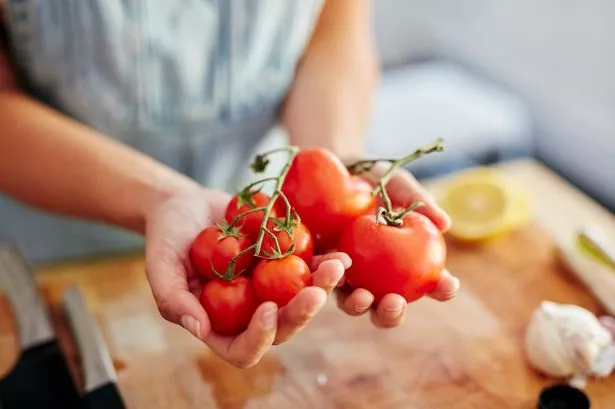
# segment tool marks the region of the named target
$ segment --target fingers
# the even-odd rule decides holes
[[[391,328],[399,326],[403,321],[407,307],[407,303],[405,299],[399,295],[395,294],[387,294],[382,299],[375,310],[371,309],[370,316],[371,320],[374,325],[380,328]]]
[[[360,316],[366,313],[370,308],[374,301],[374,296],[368,291],[361,288],[353,290],[348,288],[344,288],[337,292],[337,303],[340,309],[341,309],[350,316]]]
[[[434,196],[421,185],[411,173],[404,169],[397,169],[387,185],[387,190],[394,205],[406,208],[419,201],[425,204],[415,210],[423,214],[431,220],[441,231],[445,231],[449,229],[451,224],[450,218],[446,212],[439,207]],[[383,174],[387,171],[388,167],[386,164],[378,164],[372,171],[370,178],[373,182],[377,182]]]
[[[320,264],[328,260],[338,260],[343,264],[344,269],[348,269],[352,265],[352,261],[350,257],[346,253],[340,252],[333,252],[323,255],[318,255],[314,256],[310,267],[312,271],[317,270]]]
[[[278,330],[273,344],[279,344],[285,342],[293,335],[305,327],[321,308],[325,305],[327,298],[327,294],[322,288],[314,287],[305,288],[285,306],[281,309],[278,324]]]
[[[417,208],[417,212],[421,213],[428,217],[440,230],[445,231],[449,229],[451,224],[450,218],[446,212],[440,208],[436,201],[434,196],[429,192],[418,182],[414,176],[404,169],[398,169],[388,185],[391,198],[393,202],[402,206],[407,207],[419,201],[423,202],[424,206]]]
[[[258,363],[267,350],[273,343],[276,333],[278,317],[278,310],[276,304],[271,302],[265,302],[258,307],[254,314],[246,331],[236,337],[226,337],[220,336],[212,332],[209,333],[205,340],[207,344],[214,352],[233,365],[239,368],[245,369],[253,366]]]
[[[336,287],[344,275],[345,267],[343,263],[338,259],[329,259],[320,263],[320,264],[312,276],[313,285],[322,288],[329,295]]]
[[[197,297],[190,291],[183,266],[179,262],[175,263],[162,263],[153,268],[146,268],[147,276],[155,302],[162,317],[171,322],[182,326],[194,336],[200,339],[210,331],[210,325],[207,316]]]
[[[447,301],[455,297],[456,294],[460,288],[460,283],[459,279],[451,275],[449,271],[445,269],[442,273],[442,277],[438,283],[437,288],[428,296],[438,301]]]

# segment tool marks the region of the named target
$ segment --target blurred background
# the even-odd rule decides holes
[[[379,157],[396,157],[438,137],[444,137],[447,152],[422,159],[410,169],[420,178],[454,171],[470,166],[529,156],[536,157],[611,210],[615,210],[615,24],[615,2],[608,0],[500,0],[375,0],[374,28],[384,71],[368,134],[368,154]],[[276,130],[271,139],[283,137],[281,131]]]
[[[374,28],[383,68],[382,82],[378,91],[367,136],[367,151],[370,156],[396,157],[438,137],[444,137],[446,152],[419,160],[411,169],[420,178],[444,174],[471,166],[522,157],[536,157],[610,210],[615,211],[615,23],[615,2],[610,0],[375,0]],[[35,263],[48,261],[53,257],[65,258],[87,256],[93,246],[107,252],[141,247],[142,239],[104,226],[86,227],[82,222],[70,221],[71,244],[40,239],[41,245],[30,243],[23,245],[27,255]],[[273,129],[259,150],[285,142],[283,129]],[[44,215],[35,215],[21,229],[38,229],[38,221],[51,219]]]
[[[405,142],[412,148],[418,140],[430,140],[437,136],[444,136],[449,152],[420,162],[432,165],[431,169],[414,169],[420,175],[485,162],[525,155],[534,155],[610,209],[615,210],[615,24],[615,2],[608,0],[377,0],[375,4],[375,31],[385,70],[369,134],[369,150],[378,155],[399,151]],[[446,161],[436,168],[435,160]],[[389,138],[400,142],[387,144]]]

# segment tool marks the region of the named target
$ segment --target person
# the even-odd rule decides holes
[[[355,158],[363,155],[363,136],[379,74],[377,54],[371,32],[371,3],[366,0],[315,0],[141,1],[99,0],[72,2],[60,0],[1,0],[6,37],[0,55],[0,190],[19,204],[5,201],[0,209],[0,228],[5,236],[25,245],[42,239],[55,250],[68,243],[103,241],[106,231],[88,241],[71,229],[68,220],[39,218],[42,212],[118,227],[145,237],[146,274],[162,317],[173,323],[179,324],[229,362],[243,368],[254,365],[271,345],[285,342],[311,320],[337,286],[351,262],[346,254],[335,253],[321,256],[313,266],[315,286],[303,290],[290,304],[279,310],[271,302],[260,305],[245,333],[231,339],[211,332],[207,316],[193,292],[197,284],[186,258],[188,244],[202,228],[220,219],[229,198],[227,191],[265,133],[278,122],[284,126],[292,144],[302,148],[317,146],[331,150],[341,158]],[[402,322],[406,308],[405,299],[391,293],[375,307],[370,292],[360,288],[349,294],[336,290],[339,306],[354,317],[369,312],[377,327],[395,327]],[[389,184],[393,201],[424,200],[428,217],[444,231],[450,223],[448,217],[409,173],[400,170]],[[440,300],[452,299],[460,284],[448,271],[431,297]]]

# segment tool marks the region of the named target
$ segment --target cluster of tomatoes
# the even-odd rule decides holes
[[[426,217],[416,212],[398,213],[399,219],[379,216],[379,199],[368,182],[360,176],[352,175],[334,154],[324,149],[314,148],[300,151],[294,156],[285,174],[281,174],[279,188],[272,197],[250,186],[233,197],[227,207],[223,224],[205,228],[195,239],[190,249],[190,260],[195,270],[206,280],[200,299],[210,319],[213,331],[222,335],[235,335],[245,330],[256,308],[264,301],[273,301],[280,307],[284,306],[303,288],[312,284],[310,267],[313,255],[336,250],[349,254],[353,264],[346,272],[346,281],[350,286],[371,291],[377,303],[387,293],[401,294],[408,302],[418,299],[435,288],[444,265],[446,250],[441,233]]]

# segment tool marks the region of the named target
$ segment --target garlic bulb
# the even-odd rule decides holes
[[[615,343],[610,333],[601,324],[594,314],[580,306],[543,301],[533,314],[526,331],[525,338],[525,346],[526,354],[531,365],[538,370],[546,375],[558,378],[574,378],[590,376],[601,377],[607,377],[615,368]]]

